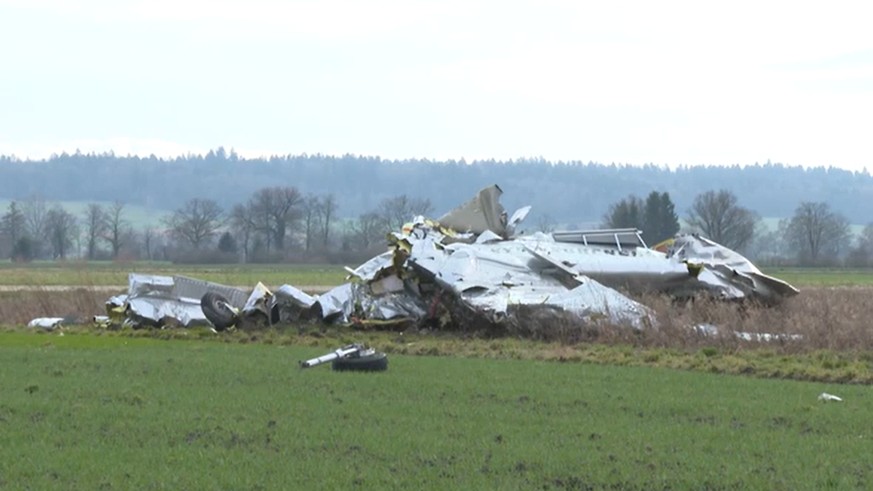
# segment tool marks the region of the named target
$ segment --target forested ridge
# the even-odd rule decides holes
[[[668,192],[683,217],[696,195],[711,189],[725,189],[735,194],[741,204],[762,216],[789,217],[801,201],[824,202],[853,223],[865,224],[873,220],[873,178],[867,171],[853,172],[831,167],[805,168],[774,163],[724,167],[712,166],[682,166],[674,169],[653,165],[637,166],[588,162],[551,162],[540,159],[466,161],[390,160],[367,156],[291,155],[247,160],[220,148],[205,155],[187,155],[171,159],[103,154],[60,154],[44,160],[23,160],[10,156],[0,156],[0,199],[21,200],[35,195],[53,201],[115,201],[171,211],[192,198],[210,198],[227,208],[245,199],[258,189],[271,186],[292,186],[304,193],[335,195],[338,215],[352,217],[373,208],[384,199],[403,194],[429,199],[438,215],[469,199],[479,188],[496,183],[504,190],[503,204],[510,210],[525,205],[534,205],[532,217],[547,216],[552,220],[569,225],[598,223],[613,202],[631,194],[644,196],[651,191]]]

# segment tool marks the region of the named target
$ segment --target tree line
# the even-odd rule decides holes
[[[117,201],[110,205],[90,203],[79,216],[37,197],[10,202],[0,219],[0,255],[13,261],[27,262],[38,259],[130,260],[135,259],[187,262],[258,262],[358,260],[384,247],[386,234],[397,229],[414,216],[431,214],[434,210],[429,200],[403,194],[382,200],[377,206],[352,218],[341,218],[334,195],[304,194],[294,187],[275,186],[260,189],[245,201],[226,210],[213,199],[192,198],[164,217],[159,227],[149,226],[136,230],[127,218],[125,204]]]
[[[697,233],[729,248],[743,252],[761,263],[809,266],[844,266],[867,267],[873,265],[873,223],[867,224],[859,237],[853,237],[848,219],[841,214],[833,211],[827,203],[805,201],[797,205],[792,216],[781,220],[776,230],[770,230],[763,226],[757,213],[740,205],[737,198],[732,192],[722,189],[703,192],[695,197],[684,218],[684,232]],[[652,191],[645,200],[632,194],[611,205],[603,220],[603,226],[613,228],[633,227],[641,230],[649,245],[656,244],[680,232],[680,222],[669,194]]]
[[[60,154],[44,160],[24,160],[0,156],[0,199],[21,201],[37,193],[59,201],[100,202],[121,201],[129,205],[171,211],[193,198],[209,197],[227,210],[257,191],[278,184],[292,186],[303,194],[334,195],[338,209],[349,215],[376,208],[380,202],[400,194],[429,198],[437,210],[448,210],[484,187],[496,183],[505,191],[504,204],[511,211],[525,205],[533,205],[532,220],[552,221],[567,227],[596,223],[614,201],[629,194],[652,190],[669,193],[678,211],[688,209],[697,193],[716,188],[731,191],[743,205],[767,217],[789,217],[799,201],[823,202],[855,223],[867,223],[873,216],[873,177],[867,171],[855,172],[829,167],[805,168],[769,162],[744,166],[698,166],[630,165],[581,161],[553,162],[538,158],[507,160],[433,160],[419,159],[389,160],[371,156],[305,154],[246,159],[220,148],[201,155],[185,155],[169,159],[108,154]]]
[[[79,258],[90,260],[141,259],[207,263],[211,262],[358,261],[384,249],[386,233],[400,230],[404,223],[419,215],[430,216],[435,210],[430,200],[403,194],[383,199],[375,207],[357,214],[341,214],[334,194],[306,194],[291,186],[275,186],[259,189],[246,200],[225,209],[212,198],[191,198],[166,216],[159,227],[134,228],[127,218],[125,203],[117,201],[109,205],[89,204],[79,216],[37,197],[11,202],[0,219],[0,255],[15,261]],[[800,202],[790,218],[782,219],[774,231],[764,227],[758,214],[741,205],[736,195],[722,188],[697,194],[681,220],[669,192],[652,191],[644,198],[631,194],[611,204],[599,224],[606,228],[638,228],[650,247],[679,233],[698,233],[764,264],[873,266],[873,223],[867,225],[857,238],[852,235],[848,219],[823,202]],[[556,224],[541,218],[532,225],[542,231],[555,230]]]

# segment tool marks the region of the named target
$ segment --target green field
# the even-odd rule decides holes
[[[781,268],[763,268],[765,273],[782,279],[798,287],[807,286],[858,286],[873,285],[873,269],[865,268],[813,268],[783,267]]]
[[[76,261],[60,262],[46,261],[23,265],[12,263],[0,263],[0,285],[55,286],[64,285],[122,286],[127,284],[128,274],[132,272],[166,275],[182,275],[235,286],[252,286],[260,281],[269,286],[288,284],[304,286],[328,286],[343,283],[347,274],[342,265],[326,264],[210,265],[178,265],[167,262],[138,262]],[[854,286],[873,285],[873,269],[855,268],[765,268],[763,272],[777,277],[797,286]],[[358,264],[349,264],[352,268]]]
[[[119,337],[0,332],[0,429],[0,489],[707,489],[866,489],[873,480],[869,454],[873,408],[868,387],[767,380],[650,368],[601,366],[576,363],[391,355],[389,372],[373,374],[337,373],[327,367],[299,370],[296,361],[323,353],[321,349],[295,346],[142,339]],[[820,403],[816,398],[823,390],[843,396],[844,403]]]

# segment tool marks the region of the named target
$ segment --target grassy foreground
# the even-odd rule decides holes
[[[295,367],[298,360],[324,353],[324,349],[298,346],[160,340],[79,334],[65,335],[0,332],[0,489],[472,489],[865,489],[873,483],[873,466],[868,457],[873,407],[868,387],[757,379],[652,368],[601,366],[578,363],[391,355],[389,371],[376,374],[335,373],[325,366],[303,371]],[[820,403],[815,398],[825,390],[846,398],[842,403]]]

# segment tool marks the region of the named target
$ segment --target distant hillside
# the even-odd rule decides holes
[[[9,157],[0,157],[0,199],[21,199],[37,194],[50,201],[109,202],[116,200],[154,212],[174,209],[192,197],[213,198],[226,208],[248,199],[255,190],[268,186],[295,186],[304,193],[335,194],[341,216],[355,216],[374,207],[385,198],[406,194],[430,199],[438,215],[468,199],[480,188],[496,182],[504,191],[503,203],[509,211],[527,204],[534,206],[530,221],[546,216],[554,222],[571,225],[599,222],[611,203],[632,193],[643,196],[654,190],[669,192],[682,217],[696,194],[713,189],[728,189],[737,195],[741,204],[767,217],[789,217],[801,201],[824,201],[855,224],[873,222],[873,178],[868,172],[851,172],[834,168],[805,169],[770,163],[743,167],[683,167],[673,170],[652,165],[642,167],[578,162],[549,162],[532,158],[514,161],[438,162],[417,160],[389,161],[376,157],[303,155],[246,160],[220,149],[204,156],[191,155],[170,160],[108,155],[63,154],[44,161],[22,161]]]

